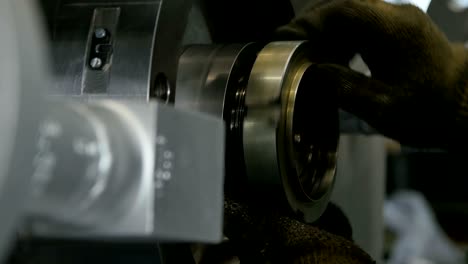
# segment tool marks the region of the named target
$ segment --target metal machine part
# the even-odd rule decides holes
[[[304,221],[311,222],[317,219],[326,207],[333,185],[336,166],[336,155],[338,140],[338,107],[332,104],[333,95],[313,89],[313,84],[304,75],[310,64],[306,56],[307,42],[272,42],[263,47],[259,44],[205,45],[188,47],[180,58],[175,104],[178,108],[195,110],[211,114],[224,119],[226,123],[226,189],[239,190],[239,186],[248,186],[261,196],[269,192],[264,190],[279,187],[292,209],[303,215]],[[323,101],[328,102],[327,106],[323,107]]]
[[[244,122],[243,133],[245,160],[249,182],[264,183],[273,181],[282,185],[289,203],[293,210],[302,214],[305,221],[309,223],[318,219],[327,206],[335,178],[336,164],[336,156],[339,136],[338,125],[338,106],[333,104],[334,98],[332,94],[314,89],[313,83],[307,78],[306,72],[311,63],[307,59],[307,42],[275,42],[269,44],[259,53],[251,73],[246,92],[246,102],[247,114]]]
[[[151,209],[153,201],[151,195],[153,182],[152,178],[155,155],[153,148],[154,143],[155,119],[150,116],[141,123],[135,112],[125,105],[108,101],[102,101],[98,103],[84,104],[69,102],[49,104],[46,116],[39,129],[38,152],[34,160],[36,169],[31,184],[33,199],[28,208],[33,217],[46,219],[61,225],[75,226],[84,230],[92,228],[108,228],[117,220],[123,219],[129,212],[139,204],[149,203]],[[148,230],[151,223],[150,211],[141,214],[139,221],[134,223],[144,230]],[[149,113],[154,112],[148,106]]]
[[[214,45],[193,45],[187,48],[181,56],[179,62],[179,68],[177,78],[177,88],[175,104],[176,108],[206,113],[225,121],[226,131],[225,174],[227,191],[237,192],[240,186],[246,186],[239,175],[245,175],[242,133],[242,124],[245,112],[244,102],[245,98],[245,90],[251,69],[256,59],[256,54],[261,50],[262,45],[252,43],[248,44]]]
[[[127,102],[111,100],[96,100],[86,104],[74,102],[57,103],[50,105],[46,118],[40,127],[38,147],[35,163],[36,171],[32,179],[31,192],[34,198],[28,208],[30,217],[24,233],[38,237],[73,238],[99,240],[132,239],[138,241],[171,240],[217,242],[222,238],[223,157],[224,130],[220,120],[200,114],[186,112],[156,103]],[[197,155],[200,148],[204,149],[204,155]],[[180,212],[186,216],[181,219]]]
[[[54,80],[48,88],[51,94],[82,99],[80,103],[62,101],[42,108],[34,86],[47,87],[44,60],[36,57],[46,54],[36,42],[40,37],[24,0],[2,2],[1,8],[3,27],[14,26],[6,29],[7,35],[4,63],[8,93],[3,103],[16,104],[7,109],[16,113],[0,117],[11,129],[0,145],[9,155],[0,156],[1,175],[9,175],[0,184],[0,208],[11,215],[3,218],[0,233],[11,231],[22,211],[20,194],[30,186],[34,200],[30,204],[27,225],[22,234],[50,238],[156,240],[218,242],[221,236],[223,164],[230,176],[246,175],[248,177],[228,177],[226,187],[247,184],[260,191],[259,185],[283,189],[283,198],[308,221],[316,219],[324,208],[333,185],[335,164],[334,151],[337,141],[335,137],[335,108],[319,109],[300,99],[315,98],[320,101],[329,96],[304,89],[314,86],[303,76],[309,62],[303,60],[306,43],[273,43],[263,47],[257,44],[200,47],[206,51],[194,51],[191,56],[207,54],[192,60],[192,71],[204,70],[187,74],[201,83],[187,81],[185,92],[188,112],[146,101],[155,97],[170,103],[174,98],[174,83],[178,57],[192,1],[61,0],[53,1],[46,17],[49,23]],[[321,114],[310,119],[319,124],[311,129],[302,125],[305,109]],[[224,130],[221,119],[227,123],[226,163],[223,158]],[[184,85],[178,85],[176,105],[183,102]],[[215,118],[190,112],[194,110],[212,114]],[[49,109],[45,120],[40,109]],[[141,102],[120,101],[134,97]],[[189,47],[183,55],[188,57],[193,50]],[[280,57],[268,56],[269,52],[279,53]],[[12,208],[11,199],[15,199],[17,208]],[[112,102],[101,98],[120,100]],[[30,174],[32,182],[27,182]]]
[[[182,42],[192,1],[180,0],[165,1],[161,0],[146,0],[140,1],[118,0],[81,1],[73,0],[42,0],[48,23],[51,43],[52,63],[54,78],[53,86],[49,89],[51,94],[70,97],[91,98],[101,97],[124,98],[136,98],[144,101],[153,98],[159,98],[165,101],[173,100],[173,92],[178,56],[182,47]],[[176,12],[178,20],[173,20]]]
[[[86,160],[77,158],[67,152],[75,150],[69,146],[60,150],[69,154],[66,158],[74,166],[79,162],[92,162],[64,178],[55,178],[52,187],[70,177],[82,183],[85,189],[107,177],[115,186],[111,188],[114,192],[121,192],[119,196],[110,193],[94,198],[93,205],[83,211],[70,212],[66,219],[51,217],[54,206],[47,207],[48,202],[42,201],[41,206],[36,206],[34,214],[45,213],[53,224],[34,223],[33,233],[42,236],[80,236],[72,226],[99,226],[93,234],[111,237],[120,234],[141,238],[149,237],[164,240],[202,241],[209,242],[216,241],[221,233],[223,171],[223,167],[224,133],[221,120],[209,118],[203,115],[163,107],[159,104],[152,102],[145,106],[150,99],[158,98],[166,104],[172,100],[177,63],[192,1],[176,0],[146,0],[140,1],[116,0],[83,1],[69,0],[43,0],[51,44],[53,79],[48,92],[60,101],[65,97],[84,102],[106,99],[118,100],[134,117],[135,122],[140,123],[153,138],[139,143],[155,148],[156,167],[152,174],[155,179],[149,186],[153,186],[157,192],[150,188],[139,190],[134,186],[139,184],[138,168],[134,168],[143,156],[135,152],[140,150],[133,145],[125,146],[125,136],[137,137],[133,130],[133,125],[118,121],[121,116],[112,108],[111,117],[101,117],[101,108],[94,103],[91,110],[88,105],[53,113],[51,117],[70,114],[68,118],[60,117],[68,126],[67,133],[88,133],[88,137],[98,137],[96,123],[106,127],[109,134],[103,137],[116,143],[103,143],[98,146],[101,150],[115,151],[128,148],[133,151],[114,158],[114,162],[124,167],[108,167],[107,176],[87,171],[94,166],[104,166],[106,159],[102,157]],[[101,208],[114,208],[122,198],[122,204],[133,204],[124,199],[125,191],[130,200],[137,193],[143,196],[155,192],[153,201],[148,201],[146,206],[129,209],[115,208],[115,215],[127,210],[128,217],[118,224],[110,224],[114,219],[112,213]],[[77,196],[57,200],[70,204],[83,203],[86,198],[85,192],[78,189],[68,190],[78,186],[65,186],[53,190],[63,195],[73,193]],[[166,159],[165,145],[158,143],[160,133],[166,135],[167,144],[174,150],[173,163]],[[148,210],[155,214],[152,225],[139,224],[150,215]],[[78,144],[81,151],[95,151],[95,146],[90,146],[85,143]],[[88,132],[84,131],[86,126],[73,126],[73,122],[78,124],[90,121],[94,122]],[[115,205],[102,206],[107,203],[111,196]],[[73,208],[63,203],[62,207],[65,211]],[[67,139],[61,139],[59,146],[68,143]],[[88,175],[87,182],[82,179],[78,175]],[[68,165],[60,163],[62,173]],[[121,100],[134,100],[138,101],[130,104]],[[91,236],[90,232],[82,232],[81,236]],[[164,167],[173,166],[170,174]],[[51,189],[46,189],[45,194],[52,195]],[[174,23],[174,13],[177,13],[177,23]],[[65,228],[59,222],[68,222]],[[203,148],[204,155],[197,154]],[[181,218],[179,212],[184,212],[185,216]],[[154,203],[155,207],[151,208],[150,203]],[[118,120],[110,125],[111,120]]]
[[[170,102],[177,96],[176,105],[184,104],[183,93],[178,79],[177,83],[177,95],[174,90],[174,62],[181,44],[176,35],[183,31],[190,4],[177,1],[143,1],[139,2],[121,1],[105,1],[78,3],[78,0],[59,1],[48,16],[51,25],[52,47],[56,77],[53,94],[91,98],[99,97],[148,99],[154,97]],[[229,72],[230,79],[240,78],[242,88],[237,88],[227,91],[226,100],[220,95],[210,95],[205,98],[217,97],[210,101],[200,99],[197,107],[188,107],[188,109],[214,114],[227,120],[229,128],[226,150],[226,170],[230,175],[245,174],[245,168],[237,165],[244,163],[244,150],[239,146],[252,139],[243,139],[242,128],[246,80],[257,55],[253,54],[244,55],[253,50],[260,51],[261,45],[253,44],[251,48],[244,48],[240,57],[235,60],[236,64],[229,66],[230,61],[223,61],[219,59],[217,64],[210,66],[212,70],[211,75],[222,72]],[[181,21],[175,24],[177,31],[162,29],[167,14],[176,10]],[[195,66],[191,75],[200,74],[200,79],[204,78],[204,68]],[[227,187],[240,182],[227,175]],[[316,187],[304,187],[301,193],[314,193]],[[272,171],[267,164],[261,168],[267,170],[259,175],[266,175]],[[227,55],[219,55],[230,48],[224,48],[216,55],[221,57]],[[214,100],[223,106],[215,110]],[[273,159],[276,152],[271,152],[269,163]],[[135,23],[135,13],[139,16],[139,23]],[[209,84],[212,91],[216,84]],[[204,87],[200,83],[193,87]],[[197,89],[191,89],[190,93],[195,93]],[[235,112],[228,115],[225,110]],[[257,165],[249,164],[248,169]],[[197,60],[211,60],[204,58],[198,58]],[[224,67],[232,67],[232,72]],[[252,176],[256,181],[260,176]],[[273,171],[285,169],[284,166]],[[255,171],[251,170],[249,174],[253,175]],[[71,18],[76,22],[70,24]],[[74,43],[71,49],[70,40]],[[238,73],[240,77],[232,77]],[[198,95],[188,94],[187,97]],[[76,23],[77,18],[81,23]],[[291,202],[296,198],[290,198]]]
[[[0,117],[4,129],[0,138],[0,206],[3,213],[0,228],[0,257],[4,256],[13,235],[20,229],[20,235],[50,238],[140,241],[192,241],[215,242],[222,240],[222,219],[224,128],[221,120],[202,114],[178,110],[157,102],[114,100],[124,94],[99,92],[104,83],[112,84],[112,77],[105,82],[90,82],[97,85],[85,90],[89,94],[114,97],[112,101],[86,96],[84,100],[44,100],[43,96],[50,83],[54,83],[56,91],[61,87],[73,88],[79,78],[81,84],[85,83],[82,77],[94,70],[108,69],[108,61],[116,61],[116,49],[107,49],[107,45],[118,45],[110,40],[115,32],[110,26],[101,31],[103,24],[114,21],[101,18],[94,12],[94,20],[100,26],[91,32],[85,30],[96,49],[89,54],[100,55],[101,64],[92,63],[94,57],[77,63],[86,68],[81,75],[56,74],[55,82],[50,82],[49,66],[40,22],[37,18],[37,10],[31,1],[14,0],[0,2],[0,30],[6,38],[2,40],[3,48],[0,52],[1,80],[0,101],[3,108]],[[138,93],[129,86],[131,97],[140,98]],[[71,58],[60,65],[76,66]],[[107,14],[116,14],[115,9],[107,9]],[[62,52],[67,59],[73,52]],[[205,155],[198,155],[201,148]]]
[[[32,161],[35,153],[34,149],[36,138],[36,128],[42,109],[42,101],[39,93],[46,87],[48,75],[45,59],[47,55],[44,44],[42,30],[38,25],[41,24],[36,12],[34,2],[21,0],[0,1],[0,31],[2,35],[0,42],[0,96],[0,121],[2,129],[0,140],[0,212],[2,212],[0,223],[0,261],[4,256],[5,252],[9,245],[10,239],[22,216],[24,207],[29,197],[27,193],[29,176],[33,173]]]

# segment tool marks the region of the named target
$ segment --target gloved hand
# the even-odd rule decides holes
[[[242,264],[251,263],[260,264],[264,263],[275,264],[312,264],[316,263],[325,264],[350,264],[355,263],[365,264],[374,262],[366,253],[351,241],[351,227],[347,219],[339,208],[330,204],[319,221],[313,225],[307,225],[297,220],[285,210],[267,205],[259,206],[225,198],[224,233],[228,237]]]
[[[364,120],[383,134],[409,146],[436,148],[455,148],[462,144],[466,144],[468,129],[468,80],[467,53],[462,44],[449,42],[446,37],[423,11],[412,5],[393,5],[380,0],[321,0],[308,7],[291,22],[277,30],[277,40],[308,40],[312,43],[311,57],[315,64],[313,73],[316,85],[310,88],[337,89],[340,107]],[[371,71],[371,78],[348,68],[349,61],[356,53],[360,54]]]

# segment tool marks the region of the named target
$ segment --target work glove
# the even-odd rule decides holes
[[[406,145],[417,147],[456,149],[466,145],[468,130],[468,78],[467,53],[462,44],[450,42],[446,37],[423,11],[412,5],[393,5],[380,0],[325,0],[314,2],[288,24],[281,27],[276,31],[276,40],[307,40],[311,43],[310,57],[314,63],[311,75],[315,82],[313,89],[336,89],[340,107],[362,119],[385,136],[395,139]],[[371,77],[349,69],[349,60],[359,53],[371,71]]]
[[[311,225],[298,221],[295,216],[275,205],[265,205],[252,204],[225,198],[224,231],[235,253],[239,258],[241,264],[251,263],[260,264],[312,264],[316,263],[327,264],[359,264],[375,263],[366,253],[352,242],[351,226],[342,211],[335,204],[330,204],[319,221]],[[201,262],[207,264],[211,262]]]

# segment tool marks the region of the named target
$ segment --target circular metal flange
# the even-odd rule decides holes
[[[193,110],[209,114],[223,119],[226,123],[225,180],[226,190],[233,194],[238,190],[243,188],[246,184],[245,178],[238,176],[245,175],[244,159],[242,145],[242,129],[244,114],[245,91],[251,70],[258,53],[263,46],[255,43],[246,44],[212,45],[192,45],[186,48],[179,59],[178,71],[176,84],[175,107],[189,110]]]
[[[259,54],[252,69],[246,91],[245,106],[247,110],[243,125],[243,144],[247,176],[250,184],[266,186],[277,185],[282,186],[289,204],[294,211],[302,215],[304,221],[313,222],[319,218],[327,206],[334,183],[336,167],[336,158],[339,134],[338,125],[338,108],[333,104],[332,91],[318,91],[324,89],[315,89],[307,73],[311,64],[306,53],[309,48],[307,42],[273,42],[264,47]]]
[[[247,44],[213,45],[192,45],[186,48],[180,57],[179,62],[176,86],[176,94],[175,107],[183,109],[194,110],[213,115],[217,117],[223,117],[228,114],[224,111],[229,107],[230,100],[241,87],[246,85],[250,71],[261,46],[253,43]]]

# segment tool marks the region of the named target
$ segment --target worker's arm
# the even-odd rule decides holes
[[[300,39],[309,40],[313,46],[311,57],[316,62],[314,74],[315,84],[313,88],[338,90],[340,107],[363,119],[386,136],[399,140],[401,143],[418,147],[455,148],[466,145],[468,130],[468,78],[467,53],[462,44],[450,42],[425,13],[413,5],[393,5],[380,0],[322,0],[310,6],[289,24],[282,27],[276,32],[281,40],[293,40]],[[348,68],[349,60],[358,52],[371,70],[371,78]]]

